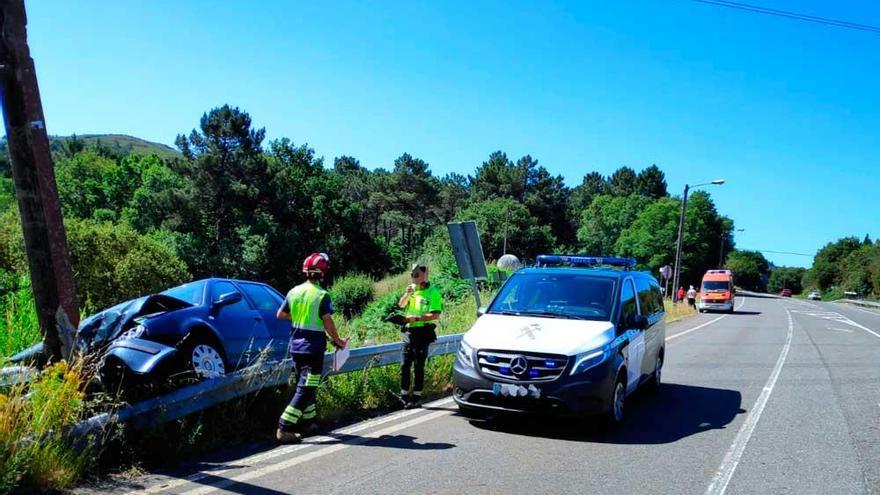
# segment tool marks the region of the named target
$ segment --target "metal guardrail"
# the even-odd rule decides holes
[[[871,301],[860,300],[844,299],[839,299],[833,302],[849,304],[877,309],[880,309],[880,303]]]
[[[127,423],[137,429],[165,423],[254,392],[264,388],[287,384],[293,364],[291,358],[286,360],[260,363],[225,376],[208,380],[176,390],[171,393],[112,411],[94,416],[77,424],[70,433],[75,437],[80,437],[117,423]],[[349,358],[338,373],[344,373],[361,370],[376,366],[383,366],[400,363],[402,344],[398,343],[364,347],[352,350]],[[456,353],[463,334],[441,336],[429,348],[429,357]],[[324,369],[332,369],[333,353],[326,353],[324,359]]]

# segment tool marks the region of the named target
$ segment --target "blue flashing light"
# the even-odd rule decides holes
[[[501,374],[509,375],[510,373],[510,368],[508,367],[502,367],[498,369]]]
[[[575,266],[598,266],[602,265],[628,268],[632,268],[636,266],[636,260],[633,258],[609,257],[605,256],[590,256],[568,255],[538,255],[536,262],[537,266],[559,265],[564,264]]]
[[[496,363],[497,361],[497,357],[493,355],[489,355],[485,358],[487,362],[492,363]]]
[[[557,361],[550,360],[546,360],[544,363],[545,367],[550,368],[555,368],[557,363],[555,362]]]
[[[538,377],[539,375],[539,374],[538,370],[531,369],[533,370],[529,370],[529,373],[530,377]]]

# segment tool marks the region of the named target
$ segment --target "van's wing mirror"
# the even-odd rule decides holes
[[[488,309],[488,307],[487,306],[483,306],[477,309],[477,315],[478,317],[482,316],[487,313]]]
[[[626,325],[627,329],[635,329],[644,330],[648,328],[649,324],[647,317],[643,315],[637,314],[632,314],[627,320]]]

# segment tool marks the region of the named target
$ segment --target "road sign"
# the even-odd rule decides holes
[[[663,279],[667,279],[671,278],[672,273],[672,269],[668,264],[660,268],[660,273]]]
[[[447,224],[449,235],[461,277],[467,279],[488,279],[488,273],[475,221],[466,222],[452,222]]]
[[[481,306],[480,295],[476,283],[476,279],[488,279],[488,273],[475,221],[466,222],[452,222],[447,224],[449,235],[461,277],[470,280],[478,312]]]

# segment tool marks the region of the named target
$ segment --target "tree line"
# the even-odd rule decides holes
[[[669,195],[663,170],[653,164],[638,172],[624,165],[607,177],[595,171],[585,173],[582,182],[571,188],[529,154],[515,160],[500,150],[492,154],[469,175],[451,173],[438,177],[424,160],[405,152],[386,167],[368,168],[351,156],[339,156],[329,165],[305,144],[296,144],[288,138],[267,141],[265,129],[255,127],[248,112],[226,105],[204,113],[197,128],[176,138],[179,158],[125,153],[116,148],[70,140],[55,148],[56,175],[78,284],[83,301],[100,307],[193,278],[217,276],[264,280],[283,290],[299,282],[298,264],[305,254],[316,250],[331,253],[336,274],[360,273],[375,277],[404,270],[408,262],[449,244],[444,224],[453,220],[476,220],[487,259],[496,259],[507,251],[527,261],[544,252],[569,252],[636,257],[641,267],[656,273],[661,266],[673,263],[681,199]],[[682,269],[682,282],[696,285],[705,269],[719,267],[734,249],[733,220],[718,213],[708,192],[697,190],[688,200]],[[9,175],[0,179],[0,268],[7,274],[26,273],[20,230]]]

